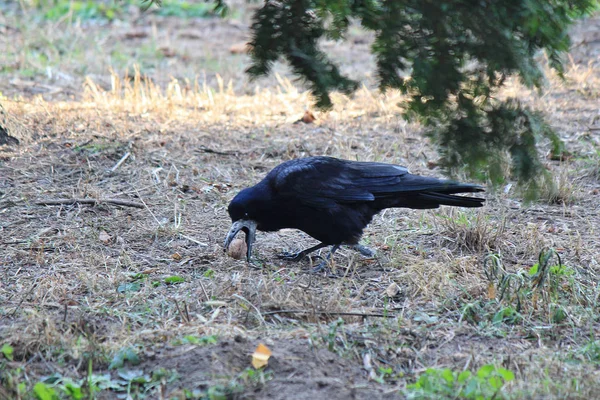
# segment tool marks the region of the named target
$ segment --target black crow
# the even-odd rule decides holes
[[[374,215],[386,208],[399,207],[418,209],[432,209],[444,205],[466,207],[481,207],[485,200],[480,198],[457,196],[453,194],[483,191],[483,187],[410,174],[407,168],[397,165],[373,162],[359,162],[319,156],[291,160],[278,165],[259,183],[238,193],[229,205],[228,211],[233,223],[224,243],[226,251],[239,230],[246,232],[247,260],[250,260],[256,230],[265,231],[275,231],[285,228],[298,228],[322,243],[295,254],[286,254],[285,258],[299,260],[311,252],[329,245],[333,246],[327,259],[342,245],[352,245],[363,252],[364,248],[358,245],[363,230],[371,221]],[[322,269],[326,261],[316,268]]]

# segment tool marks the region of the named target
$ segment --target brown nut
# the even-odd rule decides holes
[[[228,254],[233,258],[239,260],[245,258],[247,250],[247,246],[246,243],[243,239],[239,238],[235,238],[231,243],[228,249]]]

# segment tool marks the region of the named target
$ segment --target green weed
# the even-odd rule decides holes
[[[166,0],[162,2],[161,7],[157,9],[156,14],[163,16],[169,16],[181,18],[199,18],[211,16],[214,16],[214,6],[210,3],[190,3],[185,1],[173,0]]]
[[[237,398],[245,392],[249,392],[263,386],[274,377],[272,371],[256,370],[252,368],[247,368],[234,377],[225,382],[209,386],[207,389],[195,389],[191,390],[187,389],[183,389],[185,399],[199,399],[216,400]]]
[[[7,343],[4,343],[0,349],[0,354],[1,352],[3,356],[10,361],[14,360],[13,359],[13,354],[14,350],[12,346]]]
[[[514,375],[511,371],[491,365],[483,365],[475,374],[467,370],[460,372],[449,369],[427,369],[414,384],[408,385],[404,393],[408,399],[473,399],[482,400],[491,399],[508,398],[507,394],[503,392],[505,384],[514,380]]]
[[[191,335],[187,335],[173,341],[173,345],[182,345],[186,344],[199,345],[210,345],[218,343],[218,337],[215,335],[203,336],[199,337]]]
[[[38,1],[38,8],[45,9],[43,16],[46,19],[54,21],[61,19],[69,15],[74,19],[85,20],[106,20],[111,21],[123,15],[124,14],[123,5],[118,2],[104,2],[89,0],[56,0],[54,1]]]

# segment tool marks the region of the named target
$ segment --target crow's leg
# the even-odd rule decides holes
[[[358,252],[365,257],[369,257],[370,258],[375,257],[376,253],[376,251],[370,248],[363,245],[357,244],[353,245],[349,245],[348,247]]]
[[[332,257],[335,252],[339,249],[340,245],[339,244],[331,246],[331,249],[328,254],[323,261],[313,268],[311,272],[313,273],[317,273],[327,268],[328,264]]]
[[[285,252],[278,255],[278,257],[289,261],[300,261],[310,253],[327,246],[329,245],[323,243],[319,243],[319,244],[309,248],[296,253]]]

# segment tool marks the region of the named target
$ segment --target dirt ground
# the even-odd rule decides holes
[[[502,94],[517,97],[544,113],[564,141],[570,156],[565,160],[545,160],[558,186],[533,204],[524,203],[513,185],[486,192],[487,205],[480,210],[388,210],[375,218],[362,242],[378,251],[375,258],[365,258],[346,248],[337,253],[332,267],[341,278],[307,274],[313,260],[292,264],[276,258],[278,252],[314,245],[314,240],[301,232],[258,233],[255,251],[261,270],[223,254],[222,243],[230,223],[225,207],[238,191],[259,181],[271,168],[291,158],[313,155],[391,162],[408,166],[413,173],[441,176],[434,149],[422,135],[422,128],[401,119],[400,94],[372,91],[372,61],[368,52],[370,36],[353,27],[348,43],[323,43],[347,73],[366,82],[352,98],[335,95],[336,107],[312,124],[297,123],[311,100],[282,64],[275,75],[252,84],[242,75],[248,58],[236,50],[248,37],[249,10],[235,4],[233,17],[184,19],[141,14],[133,6],[131,18],[105,23],[31,22],[32,15],[0,7],[0,42],[6,50],[1,69],[0,98],[8,114],[5,123],[21,145],[0,147],[0,345],[13,350],[0,353],[0,398],[44,398],[31,389],[41,381],[65,398],[78,398],[66,389],[68,382],[99,398],[252,398],[285,399],[441,398],[408,387],[430,369],[475,372],[487,364],[514,372],[515,377],[497,393],[506,398],[592,398],[600,389],[600,326],[598,315],[600,260],[600,105],[600,16],[584,20],[575,29],[565,82],[549,73],[546,93],[535,94],[512,81]],[[529,270],[549,248],[554,249],[548,283],[537,291],[529,287]],[[272,349],[268,367],[257,372],[251,366],[251,355],[260,342]],[[499,259],[500,273],[524,284],[506,287],[488,267]],[[49,200],[96,199],[95,205],[69,201],[49,205]]]

